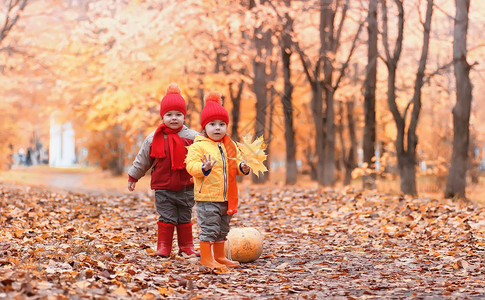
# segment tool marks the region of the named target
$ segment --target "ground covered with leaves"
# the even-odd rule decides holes
[[[484,262],[485,210],[468,203],[445,200],[410,198],[350,190],[334,190],[270,187],[242,187],[239,213],[232,220],[233,227],[256,227],[264,235],[264,250],[260,259],[227,272],[215,274],[200,266],[197,259],[173,255],[166,259],[153,256],[156,240],[156,216],[152,197],[148,193],[109,195],[53,191],[46,189],[0,184],[0,299],[74,299],[78,298],[113,299],[133,298],[148,299],[168,298],[187,299],[199,298],[214,299],[321,299],[327,297],[349,299],[382,297],[401,298],[473,298],[485,295],[485,266]],[[198,227],[194,226],[195,243],[198,248]]]

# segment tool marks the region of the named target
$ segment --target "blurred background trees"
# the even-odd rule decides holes
[[[76,133],[76,147],[80,163],[98,166],[121,175],[135,155],[140,143],[159,123],[159,103],[169,82],[178,82],[188,103],[187,125],[200,131],[199,118],[204,92],[220,89],[231,117],[230,132],[235,140],[249,133],[263,135],[269,146],[268,175],[251,179],[259,184],[273,179],[295,184],[298,178],[309,178],[324,186],[351,183],[351,179],[364,178],[365,187],[374,188],[382,179],[399,178],[402,193],[416,194],[418,190],[417,176],[430,175],[443,190],[448,174],[447,196],[464,196],[465,186],[451,187],[460,177],[466,186],[467,168],[478,169],[484,152],[485,129],[481,119],[485,118],[483,65],[477,63],[485,58],[483,29],[485,4],[480,2],[435,0],[371,0],[355,1],[333,0],[242,0],[238,1],[98,0],[11,0],[0,3],[0,107],[4,112],[0,120],[0,160],[4,169],[12,164],[12,155],[22,149],[48,146],[50,121],[55,112],[57,122],[71,122]]]

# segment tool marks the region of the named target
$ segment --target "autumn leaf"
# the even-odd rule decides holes
[[[251,169],[253,173],[259,177],[260,173],[263,173],[267,171],[266,167],[263,163],[267,156],[264,151],[267,146],[264,141],[262,136],[259,137],[252,141],[252,136],[249,132],[244,138],[243,136],[242,142],[237,142],[237,146],[238,145],[245,162]]]
[[[114,295],[121,296],[128,296],[128,294],[126,290],[123,286],[120,286],[114,290],[113,293]]]

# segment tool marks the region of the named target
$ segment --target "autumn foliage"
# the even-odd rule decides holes
[[[62,1],[42,0],[38,1],[8,1],[0,6],[1,20],[17,17],[15,24],[0,42],[0,93],[3,100],[0,106],[5,115],[0,121],[0,163],[7,168],[12,152],[39,142],[47,147],[49,136],[49,122],[55,111],[60,122],[72,121],[76,130],[77,150],[87,149],[88,156],[84,162],[120,173],[131,160],[143,138],[159,125],[158,106],[169,82],[178,83],[188,106],[187,125],[200,132],[199,117],[204,93],[209,90],[221,90],[231,119],[230,133],[236,139],[249,133],[263,137],[268,144],[269,158],[265,164],[285,162],[294,173],[310,172],[314,178],[322,165],[335,166],[336,172],[329,175],[331,185],[353,171],[344,169],[344,164],[354,167],[357,162],[346,162],[352,134],[347,129],[355,125],[353,144],[361,143],[364,116],[362,86],[366,74],[365,19],[367,1],[351,1],[325,8],[336,23],[324,30],[336,38],[322,60],[318,42],[320,1],[252,1],[220,2],[186,0],[182,1]],[[452,3],[436,3],[425,80],[422,90],[422,109],[419,129],[418,160],[433,169],[426,171],[441,175],[448,166],[451,144],[451,109],[454,99],[451,62]],[[397,78],[397,107],[404,112],[414,89],[408,84],[415,76],[417,64],[415,52],[420,47],[425,8],[425,1],[405,1],[404,40]],[[376,97],[377,138],[382,156],[377,158],[388,173],[396,164],[395,149],[396,129],[386,103],[386,67],[379,63]],[[485,21],[480,13],[483,3],[476,1],[470,12],[470,62],[484,60],[481,30]],[[483,85],[474,84],[474,105],[470,122],[473,138],[478,146],[483,139],[483,124],[477,121],[483,118]],[[341,134],[329,135],[325,145],[335,144],[329,153],[330,162],[318,165],[317,137],[324,134],[314,120],[330,119],[325,133],[330,134],[334,125],[342,127]],[[312,83],[323,82],[323,87],[339,85],[318,107],[326,110],[325,101],[332,101],[328,117],[314,112]],[[395,6],[389,2],[389,39],[394,42]],[[281,59],[283,54],[287,56],[292,72],[285,75]],[[307,67],[315,67],[321,78],[306,77]],[[298,147],[288,150],[285,136],[291,136]],[[8,3],[23,3],[25,8],[8,10]],[[480,78],[472,67],[472,82],[479,82]],[[286,163],[285,152],[290,152],[294,159]],[[292,127],[287,127],[286,118],[293,117]],[[347,118],[339,106],[348,107]],[[356,175],[366,172],[365,167],[356,171]],[[319,66],[323,64],[329,68],[324,72]],[[302,162],[297,170],[296,161]],[[285,79],[292,84],[286,87]]]

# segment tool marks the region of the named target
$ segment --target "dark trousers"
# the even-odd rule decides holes
[[[179,191],[161,190],[155,190],[155,203],[157,212],[159,215],[158,222],[168,223],[176,225],[190,223],[192,219],[192,210],[195,203],[193,187],[187,187]]]
[[[227,214],[228,202],[205,202],[199,201],[196,203],[197,215],[197,221],[201,229],[199,237],[200,241],[218,241],[225,240],[228,233],[230,229],[230,220],[232,219],[232,215]]]

